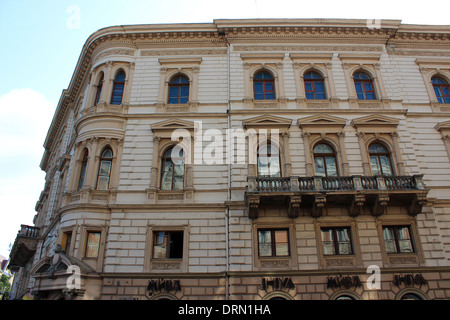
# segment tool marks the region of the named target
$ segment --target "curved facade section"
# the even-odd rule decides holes
[[[410,26],[395,20],[382,20],[379,30],[368,29],[366,20],[291,19],[264,20],[217,20],[212,23],[122,26],[101,29],[87,39],[67,90],[63,92],[46,139],[41,168],[47,173],[44,189],[36,205],[35,226],[22,226],[11,254],[11,267],[22,275],[16,278],[15,299],[28,292],[38,299],[204,299],[295,300],[444,299],[449,295],[450,259],[448,231],[450,151],[447,97],[450,29],[446,26]],[[80,268],[81,287],[74,290],[66,282],[70,268]]]

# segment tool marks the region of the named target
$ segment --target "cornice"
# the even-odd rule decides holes
[[[365,19],[259,19],[237,20],[223,20],[219,19],[209,23],[140,25],[114,26],[101,29],[93,33],[86,41],[82,49],[68,88],[63,90],[50,127],[44,143],[45,150],[40,165],[43,170],[47,170],[48,158],[59,129],[67,111],[75,101],[80,92],[80,88],[92,65],[94,57],[103,50],[115,48],[141,49],[162,48],[199,47],[224,47],[229,43],[263,43],[268,41],[272,42],[297,43],[301,41],[307,43],[340,43],[385,44],[389,41],[389,45],[400,46],[404,43],[409,44],[415,43],[427,46],[447,47],[450,43],[450,26],[436,26],[402,25],[400,20],[380,20],[379,28],[371,28]]]

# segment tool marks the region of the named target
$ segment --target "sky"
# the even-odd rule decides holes
[[[62,90],[67,89],[83,46],[90,35],[101,28],[117,25],[168,23],[211,23],[215,19],[292,18],[395,19],[407,24],[450,25],[449,11],[450,0],[434,0],[432,7],[418,2],[400,0],[354,1],[323,0],[319,1],[291,0],[183,0],[70,0],[0,0],[0,65],[2,73],[0,77],[0,137],[2,144],[0,151],[0,256],[9,257],[9,245],[13,244],[21,224],[32,225],[36,213],[34,209],[45,182],[45,172],[38,168],[44,151],[43,144]]]

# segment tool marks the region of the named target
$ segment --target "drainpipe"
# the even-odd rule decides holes
[[[231,152],[228,152],[227,167],[228,172],[227,187],[227,201],[225,215],[225,225],[226,247],[226,277],[225,275],[226,300],[230,300],[229,279],[229,265],[230,261],[229,234],[229,214],[230,212],[229,207],[229,203],[231,200],[231,159],[230,158]],[[230,97],[231,99],[230,90],[230,45],[226,38],[224,34],[224,38],[227,42],[227,75],[228,79],[227,84],[228,84],[227,93],[227,127],[229,133],[231,128],[231,123],[230,112],[231,108]],[[228,139],[228,150],[231,151],[232,143],[232,139]]]

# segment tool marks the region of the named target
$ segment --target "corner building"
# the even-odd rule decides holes
[[[87,39],[68,88],[62,94],[45,142],[41,168],[47,173],[44,189],[36,206],[35,226],[22,226],[11,253],[10,268],[16,271],[13,299],[28,293],[36,299],[293,299],[450,299],[450,92],[450,27],[407,25],[395,20],[382,20],[376,27],[365,20],[261,20],[219,20],[203,24],[136,25],[102,28]]]

